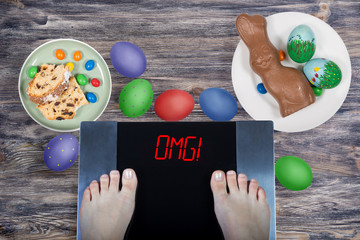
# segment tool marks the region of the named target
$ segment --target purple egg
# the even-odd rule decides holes
[[[112,64],[117,71],[122,75],[129,78],[136,78],[140,76],[145,71],[147,63],[145,54],[139,47],[132,43],[128,42],[116,42],[111,49],[110,56]]]
[[[79,144],[75,136],[68,134],[62,134],[52,139],[47,145],[44,152],[44,160],[48,168],[54,171],[63,171],[67,169],[72,166],[77,159],[79,147]]]

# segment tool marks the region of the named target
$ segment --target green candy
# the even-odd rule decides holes
[[[36,74],[38,71],[38,67],[37,66],[34,66],[30,67],[30,68],[28,72],[28,76],[31,78],[34,78]]]
[[[86,85],[88,82],[88,80],[84,74],[78,74],[76,77],[77,83],[82,86]]]
[[[303,160],[297,157],[293,156],[287,156],[280,158],[276,161],[275,168],[275,174],[280,183],[286,188],[293,191],[298,191],[303,190],[310,186],[312,182],[313,178],[312,170],[308,164]]]
[[[322,88],[317,88],[319,87],[312,86],[313,91],[316,97],[317,96],[321,96],[323,91]]]
[[[138,117],[144,114],[150,107],[152,103],[153,97],[153,92],[151,84],[147,80],[143,79],[135,79],[126,85],[121,92],[119,96],[119,106],[124,115],[129,117],[134,118]]]

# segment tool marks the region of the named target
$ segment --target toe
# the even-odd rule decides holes
[[[238,192],[239,190],[236,178],[236,172],[231,170],[232,171],[228,171],[227,174],[226,181],[227,179],[227,184],[229,188],[230,193],[233,192]]]
[[[99,198],[99,185],[97,181],[95,180],[93,180],[90,185],[91,199],[93,201]]]
[[[261,187],[258,188],[258,192],[257,194],[259,202],[266,202],[266,195],[265,190]]]
[[[227,194],[225,177],[225,173],[223,171],[217,170],[218,171],[214,171],[212,175],[210,184],[214,197],[216,196],[223,195]]]
[[[117,170],[112,170],[110,173],[110,178],[109,191],[112,192],[117,192],[119,191],[120,175],[119,171]]]
[[[238,176],[238,183],[240,191],[240,192],[248,194],[247,193],[247,176],[244,174],[240,173]]]
[[[122,180],[122,186],[121,193],[124,194],[125,194],[132,199],[136,199],[135,198],[137,183],[137,178],[134,170],[132,169],[126,169],[123,171]]]
[[[90,189],[88,186],[84,191],[82,200],[82,204],[85,203],[90,202],[91,199],[89,198],[91,198]]]
[[[106,174],[105,174],[101,176],[100,179],[100,194],[102,194],[108,192],[109,186],[109,176]]]
[[[250,182],[249,189],[249,196],[255,199],[256,199],[258,190],[258,182],[254,179],[253,178]]]

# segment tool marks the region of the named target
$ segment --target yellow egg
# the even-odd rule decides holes
[[[74,64],[71,62],[69,62],[65,65],[68,66],[69,66],[71,72],[74,68]]]

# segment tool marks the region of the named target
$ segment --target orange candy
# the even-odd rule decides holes
[[[279,50],[280,60],[281,61],[283,61],[284,60],[286,56],[284,51],[283,50]]]
[[[75,52],[73,57],[75,61],[80,61],[82,57],[81,52],[79,51],[77,51]]]
[[[57,49],[55,53],[55,55],[57,59],[62,60],[65,58],[65,54],[63,50],[59,49]]]

